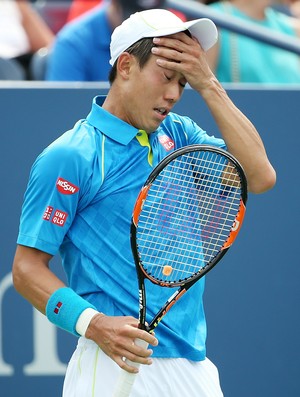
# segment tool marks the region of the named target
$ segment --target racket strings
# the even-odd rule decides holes
[[[229,235],[240,206],[241,192],[241,185],[240,178],[235,165],[230,163],[225,157],[217,153],[199,151],[182,155],[174,160],[165,167],[153,182],[149,190],[139,218],[137,230],[137,243],[144,271],[154,279],[168,283],[176,283],[194,276],[206,266],[220,251]]]

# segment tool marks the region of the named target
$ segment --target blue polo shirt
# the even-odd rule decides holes
[[[23,206],[18,240],[18,244],[33,247],[53,255],[59,251],[70,287],[107,315],[127,315],[138,316],[138,291],[135,267],[130,247],[130,224],[133,207],[140,189],[155,165],[174,149],[190,144],[201,143],[225,147],[223,140],[209,136],[189,118],[170,113],[158,129],[148,137],[144,131],[140,131],[101,108],[104,98],[99,96],[94,99],[91,111],[87,118],[78,122],[73,129],[65,133],[44,150],[35,162],[32,168]],[[206,325],[203,307],[202,296],[204,288],[204,278],[190,289],[168,313],[157,328],[156,333],[160,343],[154,350],[154,357],[185,357],[192,360],[201,360],[205,358]],[[146,280],[149,322],[172,292],[169,288],[161,288]]]
[[[57,34],[56,39],[50,54],[46,74],[46,80],[53,81],[107,81],[109,72],[111,68],[109,63],[110,55],[110,44],[112,29],[107,17],[107,5],[103,5],[96,10],[94,9],[64,26],[61,31]]]

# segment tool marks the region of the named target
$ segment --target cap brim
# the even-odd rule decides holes
[[[205,18],[200,19],[186,22],[184,24],[189,31],[199,42],[205,52],[210,48],[217,42],[218,38],[218,31],[216,26],[212,20]]]
[[[154,32],[149,33],[149,36],[145,35],[144,37],[155,37],[171,35],[177,33],[187,30],[189,30],[192,36],[196,38],[202,47],[205,51],[212,47],[216,43],[218,39],[218,32],[215,24],[211,20],[206,18],[185,22],[182,26],[182,28],[176,27],[161,28]]]
[[[169,28],[161,28],[155,31],[150,32],[149,34],[146,34],[142,37],[161,37],[170,35],[181,32],[187,30],[187,28],[183,26],[182,28],[173,28],[175,27]]]

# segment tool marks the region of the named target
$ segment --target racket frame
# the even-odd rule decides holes
[[[137,273],[139,294],[139,327],[149,332],[154,330],[165,315],[176,302],[189,289],[201,278],[205,275],[221,260],[233,243],[241,227],[245,213],[247,198],[247,180],[243,169],[241,165],[235,157],[225,150],[220,148],[209,145],[189,145],[176,150],[164,158],[152,171],[144,184],[136,201],[133,212],[130,233],[130,242]],[[136,240],[139,215],[142,209],[151,185],[163,169],[176,158],[189,152],[195,152],[197,151],[207,151],[219,154],[223,156],[233,163],[238,172],[241,182],[241,195],[240,208],[236,218],[237,222],[237,227],[233,226],[227,239],[219,253],[213,258],[199,271],[188,279],[177,283],[167,283],[150,277],[143,268],[142,261],[140,257]],[[145,279],[149,279],[152,283],[168,288],[179,287],[164,304],[156,315],[149,324],[146,324],[146,302]]]

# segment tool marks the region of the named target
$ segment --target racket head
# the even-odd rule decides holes
[[[181,286],[188,283],[193,283],[209,271],[224,255],[232,245],[241,227],[245,215],[247,196],[247,182],[242,166],[232,155],[225,150],[207,145],[191,145],[176,150],[166,157],[154,168],[144,185],[136,201],[133,213],[131,227],[131,246],[138,273],[156,284],[166,287],[172,287]]]

